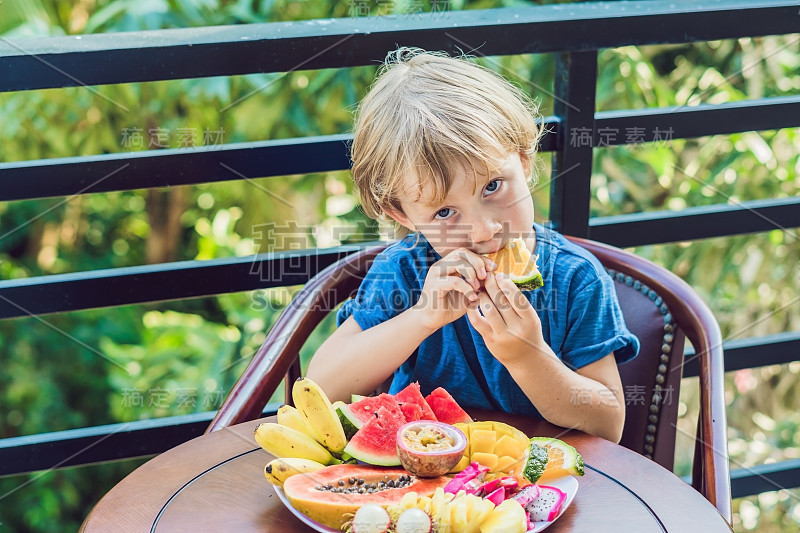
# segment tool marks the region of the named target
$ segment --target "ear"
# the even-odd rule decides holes
[[[407,216],[400,211],[386,208],[385,211],[386,215],[388,216],[399,224],[413,232],[416,230],[413,224],[407,217]]]
[[[532,179],[531,170],[531,163],[529,158],[526,152],[519,152],[520,160],[522,164],[524,172],[526,176],[526,181],[530,181]]]

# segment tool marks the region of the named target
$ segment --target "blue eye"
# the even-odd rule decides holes
[[[436,212],[435,217],[435,218],[442,219],[447,219],[452,213],[452,209],[448,208],[443,208]]]
[[[499,189],[501,181],[500,179],[494,179],[487,184],[485,190],[490,194],[495,192]]]

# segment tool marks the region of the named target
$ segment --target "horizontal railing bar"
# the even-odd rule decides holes
[[[203,434],[215,415],[216,411],[198,413],[75,429],[18,437],[0,439],[0,477],[97,463],[130,459],[158,454]],[[263,416],[275,415],[281,403],[270,403],[264,407]]]
[[[597,147],[652,142],[666,142],[677,139],[683,139],[714,135],[722,135],[750,131],[761,131],[800,127],[800,96],[789,96],[748,100],[719,104],[707,104],[636,110],[602,111],[595,114],[595,126],[593,146]],[[579,132],[565,132],[574,143],[588,138]]]
[[[731,471],[731,492],[732,498],[741,498],[767,492],[792,489],[800,486],[800,459],[792,459],[774,463],[759,465],[747,468],[738,468]],[[681,476],[685,482],[691,483],[691,476]]]
[[[352,135],[335,135],[184,148],[130,152],[100,155],[47,159],[0,164],[0,201],[67,196],[125,190],[166,187],[201,183],[345,170],[350,167],[348,143],[352,140]]]
[[[7,201],[161,187],[343,170],[350,169],[350,134],[333,135],[188,148],[143,151],[7,163],[0,163],[0,201]],[[544,128],[549,131],[541,138],[540,151],[551,151],[556,148],[559,120],[553,116],[544,119]]]
[[[324,136],[164,150],[155,150],[7,163],[0,163],[0,201],[6,201],[138,189],[343,170],[350,168],[349,144],[353,135],[339,134]],[[597,113],[594,133],[587,135],[579,131],[565,132],[566,142],[576,143],[591,142],[595,147],[669,141],[677,139],[756,130],[770,130],[800,126],[800,96],[770,98],[715,105],[601,112]],[[540,144],[540,152],[556,151],[560,122],[556,116],[544,118],[545,133]],[[51,179],[54,174],[59,176],[58,180]]]
[[[731,488],[732,498],[740,498],[757,494],[800,487],[800,459],[791,459],[773,463],[759,465],[747,468],[738,468],[731,471]]]
[[[104,307],[210,296],[252,290],[305,284],[313,276],[334,262],[375,242],[318,249],[295,250],[266,253],[251,256],[198,261],[186,261],[131,267],[127,267],[0,281],[0,319],[13,318]],[[282,226],[276,226],[278,232]]]
[[[800,198],[783,198],[746,201],[733,204],[720,204],[686,208],[679,211],[660,211],[591,218],[589,225],[589,238],[623,248],[653,244],[688,241],[716,237],[776,230],[791,231],[790,228],[800,227]]]
[[[723,345],[724,353],[724,367],[727,372],[778,364],[784,364],[800,360],[800,332],[785,332],[779,334],[726,341]],[[693,350],[687,349],[684,358],[683,377],[695,377],[699,375],[699,365]]]
[[[405,16],[363,17],[54,37],[35,39],[0,39],[0,92],[48,88],[248,74],[258,72],[285,72],[301,69],[336,68],[378,64],[387,51],[399,45],[412,45],[428,49],[475,50],[487,56],[610,48],[631,45],[682,43],[798,32],[796,0],[656,0],[644,2],[598,2],[484,10],[452,11]]]

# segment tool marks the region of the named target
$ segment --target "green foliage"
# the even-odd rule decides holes
[[[7,371],[0,374],[0,438],[216,409],[299,286],[209,298],[0,321],[0,348]],[[380,227],[360,212],[349,174],[341,172],[272,178],[242,177],[232,168],[232,181],[155,191],[131,191],[0,204],[0,280],[168,261],[230,257],[291,248],[293,242],[303,248],[378,239]],[[367,67],[32,91],[0,94],[0,161],[7,162],[165,148],[177,148],[347,132],[351,127],[351,111],[373,79],[377,67]],[[800,131],[783,130],[597,149],[592,176],[592,217],[797,196],[800,188]],[[673,46],[628,47],[600,52],[597,110],[696,105],[798,93],[800,63],[796,35]],[[726,339],[800,330],[796,296],[800,291],[800,254],[796,230],[778,228],[758,234],[637,248],[635,252],[669,268],[695,287],[714,310]],[[5,0],[0,3],[0,36],[27,37],[406,13],[413,7],[410,2],[369,3],[369,13],[353,13],[356,2],[312,2],[297,0]],[[799,362],[787,365],[740,371],[727,376],[730,453],[733,468],[798,457]],[[125,462],[0,479],[0,524],[14,531],[75,530],[101,495],[142,461]],[[478,61],[508,77],[539,102],[541,114],[552,114],[553,57],[545,55],[482,58],[478,43],[468,43]],[[784,490],[735,502],[736,530],[795,531],[800,507]],[[688,474],[697,407],[697,380],[688,379],[682,392],[676,472]],[[549,158],[543,156],[534,199],[538,221],[549,219]],[[316,330],[300,353],[303,366],[336,325],[331,314]],[[449,10],[529,5],[512,0],[450,1]],[[279,242],[272,238],[288,229],[295,241]]]

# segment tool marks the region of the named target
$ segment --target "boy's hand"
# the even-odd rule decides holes
[[[467,311],[467,306],[470,301],[477,301],[482,282],[487,278],[487,272],[497,267],[494,262],[465,248],[458,248],[443,257],[431,266],[425,280],[419,300],[413,307],[422,311],[423,326],[432,330],[436,330],[464,315]]]
[[[486,290],[480,293],[477,300],[469,302],[467,314],[472,325],[482,336],[487,347],[497,360],[507,367],[512,366],[525,360],[530,360],[531,354],[552,354],[552,350],[544,342],[540,318],[528,300],[515,284],[504,274],[488,275],[484,284]]]

